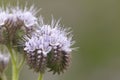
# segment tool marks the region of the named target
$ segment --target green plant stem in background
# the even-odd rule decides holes
[[[18,80],[19,76],[19,72],[17,66],[13,64],[12,71],[12,80]]]
[[[38,77],[38,80],[43,80],[43,74],[41,72]]]
[[[17,67],[17,63],[15,62],[17,62],[15,58],[16,57],[13,51],[11,46],[9,45],[7,46],[10,53],[12,65],[12,80],[18,80],[19,76],[19,72]]]
[[[25,61],[25,57],[24,55],[20,62],[18,66],[18,70],[20,71]]]

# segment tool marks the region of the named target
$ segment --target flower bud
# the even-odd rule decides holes
[[[65,69],[66,70],[70,63],[70,53],[68,53],[59,49],[60,48],[55,48],[57,49],[53,49],[51,52],[51,53],[48,54],[48,58],[49,56],[48,61],[47,67],[51,69],[48,71],[53,71],[53,74],[58,73],[59,75],[62,71],[63,73]]]
[[[35,72],[39,72],[44,73],[46,68],[46,56],[43,55],[42,51],[39,53],[36,51],[32,53],[28,53],[26,54],[27,64],[31,67],[29,68],[34,69]]]

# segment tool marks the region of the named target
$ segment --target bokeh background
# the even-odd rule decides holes
[[[62,24],[67,27],[71,27],[73,31],[74,39],[77,43],[72,47],[80,47],[76,50],[78,51],[73,51],[72,56],[72,61],[71,65],[67,71],[63,74],[59,75],[52,75],[52,73],[48,72],[44,75],[44,80],[120,80],[120,0],[19,0],[19,4],[24,6],[27,1],[29,7],[30,5],[34,4],[38,9],[41,8],[43,9],[38,13],[38,16],[41,15],[44,17],[45,22],[50,22],[51,20],[51,15],[53,15],[55,19],[57,19],[62,18],[61,23]],[[31,70],[29,70],[28,66],[24,66],[20,74],[20,80],[36,80],[37,78],[37,74]],[[6,4],[11,3],[9,4],[15,5],[17,1],[18,0],[3,0],[5,5]],[[11,75],[12,74],[8,73],[11,69],[12,68],[8,68],[7,73],[9,79],[7,80],[10,80]]]

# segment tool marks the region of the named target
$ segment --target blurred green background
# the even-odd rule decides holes
[[[51,73],[47,72],[44,77],[44,80],[120,80],[120,0],[19,0],[20,5],[25,5],[25,1],[26,2],[30,5],[34,4],[37,9],[42,8],[38,15],[39,17],[39,14],[43,16],[46,22],[50,22],[52,14],[56,20],[57,19],[62,18],[61,23],[65,25],[63,26],[70,27],[71,27],[73,31],[74,39],[77,43],[73,46],[75,47],[79,47],[78,51],[73,51],[72,56],[72,61],[71,65],[67,71],[63,74],[59,75],[52,75]],[[37,74],[31,70],[29,70],[28,66],[24,66],[20,74],[20,80],[36,80],[37,78]],[[3,0],[5,4],[7,3],[16,4],[16,0]],[[8,78],[10,78],[12,74],[8,73]]]

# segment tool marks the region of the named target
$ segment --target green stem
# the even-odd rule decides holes
[[[8,49],[10,53],[12,65],[12,80],[18,80],[19,76],[18,72],[19,73],[16,63],[17,65],[16,61],[17,62],[15,58],[15,54],[14,54],[11,46],[9,45],[8,44]]]
[[[14,54],[12,49],[9,45],[8,48],[8,49],[10,53],[12,64],[16,65],[16,63],[15,54]]]
[[[19,73],[16,65],[13,64],[12,69],[12,80],[18,80],[19,76],[19,74],[17,73]]]
[[[22,67],[25,61],[25,56],[23,56],[22,61],[21,59],[20,63],[18,67],[18,71],[19,69],[19,72]]]
[[[41,72],[38,77],[38,80],[43,80],[43,74]]]

